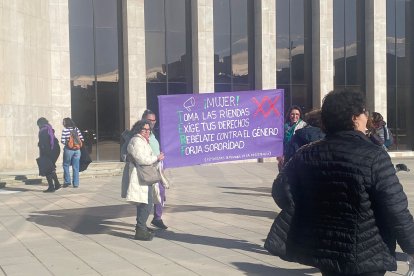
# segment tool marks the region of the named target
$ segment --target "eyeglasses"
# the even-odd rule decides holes
[[[147,121],[153,122],[157,122],[156,121],[155,119],[147,119]]]
[[[140,131],[150,132],[152,130],[149,128],[144,128]]]

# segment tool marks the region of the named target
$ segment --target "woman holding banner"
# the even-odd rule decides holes
[[[160,202],[155,204],[154,205],[154,216],[151,224],[156,227],[164,230],[168,228],[164,223],[162,219],[163,210],[165,199],[166,201],[165,189],[168,188],[168,183],[161,182],[157,184],[159,184],[160,196]],[[151,131],[149,138],[149,144],[152,150],[155,155],[160,155],[160,146],[158,141],[155,136],[154,132],[156,121],[156,116],[154,112],[148,109],[143,112],[142,119],[146,120],[150,123]],[[162,170],[162,162],[158,165],[161,166],[159,170]]]
[[[303,114],[302,111],[300,107],[296,105],[294,105],[289,108],[287,115],[287,122],[284,126],[284,156],[278,157],[277,156],[278,164],[278,168],[280,172],[284,165],[284,157],[286,154],[286,150],[292,138],[296,131],[302,128],[307,125],[305,121],[304,122],[302,118]]]

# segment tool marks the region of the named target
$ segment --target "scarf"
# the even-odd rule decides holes
[[[147,138],[140,134],[138,134],[136,135],[142,138],[140,139],[143,139],[145,141],[149,144],[150,140],[149,142],[149,138]]]
[[[300,118],[296,123],[291,126],[288,125],[290,124],[285,124],[285,135],[284,139],[285,143],[291,142],[290,141],[291,139],[294,134],[295,130],[295,129],[297,126],[302,120]]]
[[[50,124],[45,124],[40,130],[40,131],[47,130],[47,132],[49,136],[51,149],[55,148],[54,147],[54,131]]]

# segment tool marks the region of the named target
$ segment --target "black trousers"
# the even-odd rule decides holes
[[[53,171],[53,172],[46,176],[47,181],[48,183],[49,189],[54,189],[58,186],[60,185],[58,178],[56,174],[56,171]]]

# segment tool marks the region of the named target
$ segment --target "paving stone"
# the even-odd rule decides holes
[[[262,247],[274,218],[279,211],[270,194],[277,167],[275,163],[233,163],[170,169],[166,172],[172,183],[171,189],[167,190],[167,199],[163,218],[169,229],[156,231],[154,240],[147,242],[133,240],[136,210],[134,205],[129,204],[120,198],[121,175],[98,173],[101,177],[91,178],[91,171],[88,177],[81,175],[80,189],[66,188],[51,194],[42,193],[46,185],[26,185],[20,180],[6,186],[8,193],[0,193],[0,275],[167,275],[171,276],[178,275],[321,275],[317,269],[287,262],[271,255]],[[398,174],[409,199],[409,208],[414,214],[414,159],[393,159],[397,163],[406,163],[412,168],[411,172]],[[398,272],[387,272],[387,276],[404,274],[407,269],[403,254],[399,253]],[[30,172],[19,173],[30,179]],[[151,213],[148,223],[153,218]]]

